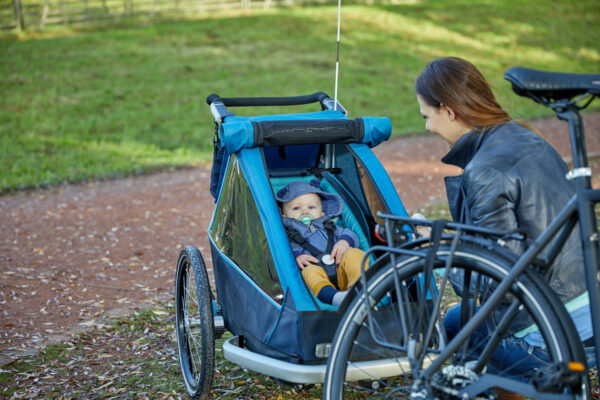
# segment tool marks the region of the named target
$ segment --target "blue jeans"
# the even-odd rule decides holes
[[[535,372],[536,369],[548,364],[550,359],[546,350],[542,348],[529,345],[525,340],[517,338],[513,336],[508,336],[501,340],[492,357],[490,364],[488,364],[488,372],[511,376],[525,381],[529,381]],[[493,332],[494,327],[490,321],[484,321],[472,335],[470,341],[470,350],[473,359],[477,357],[483,350]],[[443,321],[449,339],[451,339],[457,334],[461,327],[460,318],[460,303],[449,309]]]
[[[594,368],[596,365],[595,347],[591,346],[587,347],[584,347],[584,349],[588,366],[589,369]]]

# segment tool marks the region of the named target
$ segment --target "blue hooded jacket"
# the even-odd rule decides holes
[[[283,218],[284,226],[292,228],[299,232],[306,241],[316,248],[325,252],[328,240],[328,235],[326,230],[323,225],[324,221],[335,219],[340,216],[343,210],[344,204],[340,197],[334,194],[325,192],[319,189],[320,182],[316,178],[309,183],[301,181],[292,182],[277,192],[276,197],[277,201],[281,204],[286,203],[301,195],[309,193],[316,193],[321,199],[324,216],[314,219],[309,226],[293,218]],[[359,241],[357,235],[349,229],[336,226],[334,233],[334,241],[335,243],[342,239],[348,241],[350,247],[358,247]],[[295,242],[291,241],[292,250],[296,258],[301,254],[310,254],[310,252]]]

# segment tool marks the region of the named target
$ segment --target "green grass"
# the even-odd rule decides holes
[[[337,10],[333,5],[233,13],[197,19],[77,30],[66,28],[0,36],[0,188],[1,192],[64,182],[104,178],[210,161],[213,122],[204,98],[213,91],[223,96],[280,96],[304,94],[322,90],[333,96]],[[517,119],[550,115],[543,107],[514,95],[502,77],[505,70],[514,65],[582,73],[598,72],[600,65],[600,8],[596,0],[569,2],[533,0],[523,2],[482,0],[470,1],[408,1],[393,5],[345,5],[342,10],[342,35],[339,98],[352,117],[367,115],[391,117],[395,136],[425,130],[414,99],[413,82],[428,60],[438,56],[457,55],[473,61],[490,81],[501,102]],[[233,110],[242,114],[315,110],[315,106],[276,110]]]

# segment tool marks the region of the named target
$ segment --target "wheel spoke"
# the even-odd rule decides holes
[[[199,315],[199,305],[194,276],[191,268],[188,268],[188,271],[185,288],[185,305],[184,307],[187,344],[190,351],[190,358],[192,369],[192,374],[197,381],[198,379],[198,375],[200,372],[202,348],[197,336],[201,336],[201,323],[199,318],[194,316]]]
[[[192,361],[193,374],[196,379],[199,372],[199,368],[197,371],[197,367],[201,365],[201,348],[199,352],[199,345],[195,339],[194,335],[190,333],[187,338],[188,340],[188,345],[190,349],[190,357]]]
[[[194,286],[193,288],[192,286],[191,291],[186,285],[185,289],[186,297],[198,308],[199,306],[197,298],[197,293]]]
[[[464,323],[480,316],[481,308],[491,292],[509,272],[510,266],[504,258],[488,259],[481,256],[482,248],[466,247],[456,251],[453,258],[447,257],[449,245],[439,246],[443,256],[438,256],[446,265],[441,276],[439,267],[435,279],[424,277],[424,261],[413,255],[395,260],[394,266],[380,268],[363,287],[364,292],[348,305],[331,348],[323,395],[323,399],[336,399],[353,396],[375,398],[408,398],[413,395],[434,398],[451,398],[486,374],[498,375],[515,383],[514,387],[526,390],[520,383],[544,365],[544,357],[559,361],[569,356],[569,344],[564,331],[556,329],[557,312],[545,298],[542,279],[528,274],[521,277],[511,287],[505,302],[501,303],[493,314],[483,319],[479,327],[456,347],[455,355],[447,359],[438,358],[451,338],[459,332]],[[529,348],[515,334],[535,322],[545,324],[540,330],[543,347]],[[472,395],[481,400],[495,398],[495,389],[480,386],[481,392]],[[481,357],[491,334],[499,330],[499,340],[490,344],[489,358]],[[563,392],[565,398],[578,398],[567,387]],[[543,340],[548,337],[554,338],[554,343]],[[528,393],[536,393],[532,384]],[[432,374],[428,369],[433,366]]]
[[[177,267],[176,300],[176,326],[181,368],[187,393],[192,398],[205,398],[209,395],[214,369],[214,354],[215,348],[212,313],[212,295],[207,272],[200,252],[192,246],[188,246],[181,252]]]

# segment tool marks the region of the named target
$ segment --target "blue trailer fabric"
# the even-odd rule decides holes
[[[361,117],[364,124],[364,134],[363,143],[367,145],[372,148],[376,146],[382,142],[387,140],[391,137],[392,127],[390,119],[386,117]]]
[[[316,144],[311,144],[309,145],[297,145],[287,146],[283,149],[276,147],[263,147],[263,151],[268,170],[278,170],[282,169],[299,170],[315,167],[318,162],[319,150],[322,145]],[[283,159],[280,155],[281,150],[283,153]]]
[[[268,228],[267,238],[277,270],[284,293],[288,291],[294,294],[294,299],[297,309],[303,311],[313,311],[319,309],[313,297],[306,289],[296,265],[274,196],[259,148],[251,148],[243,149],[237,153],[239,161],[261,216],[263,226]],[[364,165],[379,189],[391,213],[404,216],[408,215],[398,196],[391,180],[371,150],[365,144],[351,144],[351,148]],[[365,239],[362,235],[361,247],[366,247]]]
[[[344,226],[356,233],[359,239],[359,247],[366,252],[370,246],[369,242],[356,218],[347,205],[348,204],[344,204],[344,208],[341,216],[343,220]],[[302,181],[309,182],[315,178],[312,176],[305,177],[297,177],[271,178],[271,184],[275,193],[284,187],[290,182],[302,180]],[[314,296],[305,287],[304,290],[309,292],[314,302],[318,304],[318,309],[325,310],[335,310],[339,307],[324,303]],[[320,187],[323,190],[330,193],[336,193],[336,192],[330,183],[322,179]],[[305,311],[309,310],[303,303],[301,308],[299,307],[300,310]],[[281,280],[281,274],[285,274],[285,271],[278,270],[279,275]],[[286,238],[288,245],[289,247],[289,239]]]
[[[298,308],[302,310],[317,310],[317,307],[310,294],[306,289],[294,258],[270,184],[267,172],[265,171],[260,149],[256,148],[244,149],[237,154],[245,177],[252,192],[262,220],[262,225],[268,228],[267,240],[273,256],[284,293],[289,290],[294,294],[294,299]]]
[[[395,187],[389,176],[377,158],[371,150],[364,145],[356,144],[350,144],[349,146],[363,163],[365,167],[366,172],[371,175],[373,182],[376,182],[377,187],[381,192],[382,197],[387,204],[390,213],[401,216],[409,216],[399,197]]]
[[[294,114],[285,114],[247,117],[241,116],[235,116],[227,117],[225,121],[221,126],[220,135],[221,144],[232,154],[242,148],[251,148],[254,143],[254,130],[252,125],[252,121],[268,121],[291,120],[346,119],[346,115],[337,111],[323,111],[319,112]]]
[[[365,251],[369,250],[370,244],[356,218],[350,210],[348,206],[345,203],[341,216],[344,223],[342,226],[349,228],[359,237],[359,245],[358,247]],[[295,177],[275,178],[271,178],[271,182],[274,192],[276,193],[288,184],[295,181],[300,181],[309,182],[316,178],[312,176],[307,176],[305,177]],[[328,193],[338,194],[327,180],[321,180],[320,189]]]
[[[234,263],[217,250],[212,240],[211,246],[217,292],[227,329],[236,335],[244,336],[246,345],[252,350],[268,356],[290,361],[290,354],[298,354],[299,339],[295,333],[296,327],[290,325],[286,318],[284,337],[288,338],[288,343],[278,347],[277,343],[273,346],[265,346],[272,332],[279,324],[280,315],[283,311],[281,306],[277,305],[237,268]],[[285,314],[297,314],[292,304],[293,310],[286,308]],[[292,298],[287,302],[293,304]]]
[[[234,153],[243,148],[251,148],[255,146],[255,140],[254,129],[252,121],[276,121],[309,120],[346,119],[345,115],[336,111],[321,111],[323,112],[300,114],[281,115],[258,117],[240,117],[238,116],[228,117],[225,122],[221,125],[220,134],[221,144],[226,148],[229,153]],[[367,144],[369,147],[373,147],[390,138],[392,128],[390,119],[383,117],[363,117],[364,131],[363,143]]]
[[[217,250],[215,244],[211,239],[211,247],[217,291],[227,329],[236,335],[242,335],[247,348],[263,355],[291,362],[306,363],[323,363],[327,360],[315,358],[315,347],[317,343],[326,343],[331,341],[335,332],[340,315],[334,312],[300,312],[294,302],[294,297],[290,291],[286,291],[282,306],[276,304],[249,279],[245,275],[233,262]]]
[[[248,348],[261,354],[291,362],[323,362],[314,356],[315,343],[326,343],[332,339],[340,315],[333,311],[334,307],[320,304],[306,287],[296,265],[274,196],[265,163],[271,168],[304,168],[314,165],[319,153],[319,145],[306,145],[285,146],[291,156],[282,160],[272,157],[279,164],[270,166],[267,152],[278,152],[277,147],[265,149],[265,159],[260,148],[253,148],[254,135],[251,121],[318,119],[346,119],[345,115],[336,111],[323,111],[315,113],[252,117],[227,117],[221,128],[221,142],[227,149],[223,166],[220,170],[217,205],[221,206],[221,197],[230,195],[223,192],[222,180],[230,166],[230,158],[234,152],[260,217],[256,223],[264,227],[269,250],[275,265],[284,296],[280,304],[272,298],[239,268],[235,263],[219,250],[209,234],[218,299],[221,304],[227,329],[237,335],[243,335]],[[391,213],[402,215],[407,214],[389,177],[369,147],[389,138],[391,131],[391,124],[387,118],[363,118],[365,133],[362,143],[351,144],[346,148],[347,166],[356,162],[349,153],[348,147],[360,161],[380,192]],[[361,221],[363,226],[367,225],[365,221]]]

